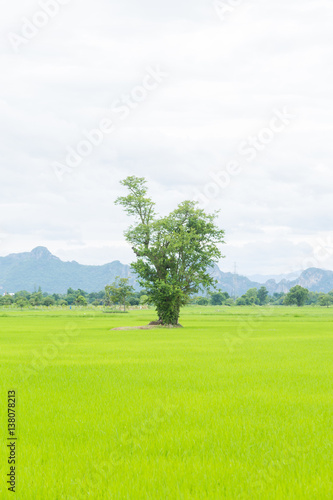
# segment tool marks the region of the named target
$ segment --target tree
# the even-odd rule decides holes
[[[140,305],[144,305],[148,304],[149,300],[149,297],[146,295],[142,295],[140,298],[139,303]]]
[[[230,298],[229,294],[226,292],[218,291],[220,292],[211,293],[210,303],[215,306],[216,305],[220,305],[224,304],[227,299]]]
[[[75,303],[76,305],[81,306],[87,306],[87,302],[86,298],[82,295],[80,295],[76,298]]]
[[[34,292],[31,296],[30,301],[29,299],[30,304],[34,306],[38,306],[42,305],[44,299],[41,291],[37,292]]]
[[[147,195],[146,179],[130,176],[120,183],[129,189],[129,195],[116,199],[116,204],[123,206],[128,215],[135,218],[135,224],[128,229],[125,233],[126,240],[130,243],[137,259],[131,266],[137,275],[141,286],[145,288],[151,301],[156,307],[159,319],[162,324],[177,325],[181,307],[188,303],[191,294],[198,293],[200,289],[210,289],[216,282],[209,273],[210,267],[221,258],[221,253],[218,247],[223,241],[224,231],[217,228],[215,224],[217,213],[209,215],[197,207],[197,203],[192,201],[185,201],[179,204],[177,208],[166,217],[157,217],[155,210],[155,204]]]
[[[50,307],[50,306],[55,304],[55,301],[53,297],[49,296],[45,297],[43,301],[43,305],[47,306],[45,307]]]
[[[14,298],[10,295],[6,295],[2,297],[1,296],[0,303],[1,305],[8,306],[12,305],[13,301],[14,303]]]
[[[268,293],[268,292],[265,286],[263,286],[258,290],[257,295],[258,299],[261,306],[265,305],[267,303]]]
[[[21,297],[19,296],[15,301],[16,306],[22,308],[28,306],[29,304],[28,300],[25,297],[21,296]]]
[[[321,294],[319,300],[320,307],[321,306],[326,307],[328,308],[331,304],[332,306],[333,301],[333,297],[331,295],[327,294]]]
[[[115,280],[112,284],[105,287],[106,303],[107,305],[119,303],[124,305],[124,313],[126,310],[126,302],[129,297],[133,294],[133,287],[129,285],[129,278],[120,278],[118,275]]]
[[[284,304],[287,305],[296,305],[299,307],[304,306],[305,303],[309,294],[309,290],[300,286],[301,285],[296,285],[296,286],[292,288],[286,296],[284,300]]]
[[[251,306],[257,304],[259,304],[258,293],[258,292],[257,288],[251,288],[244,294],[239,298],[236,301],[236,305],[240,305],[242,306],[246,305]]]
[[[205,306],[209,305],[209,302],[208,298],[204,297],[198,297],[196,303],[201,306]]]

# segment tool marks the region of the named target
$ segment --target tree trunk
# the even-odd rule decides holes
[[[161,321],[163,325],[170,325],[174,326],[178,325],[179,316],[180,312],[180,306],[179,304],[175,304],[169,301],[165,301],[164,303],[157,308],[158,315],[159,317],[159,321]]]

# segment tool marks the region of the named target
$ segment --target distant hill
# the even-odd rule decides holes
[[[11,254],[5,257],[0,257],[0,292],[14,292],[22,290],[33,291],[40,286],[44,292],[53,293],[65,293],[69,287],[76,289],[80,288],[88,292],[104,290],[105,285],[110,284],[117,276],[130,278],[130,282],[135,289],[140,289],[131,272],[130,267],[118,261],[103,265],[96,266],[82,265],[74,261],[66,262],[51,254],[46,247],[38,247],[29,252]],[[298,278],[289,280],[285,279],[277,282],[272,278],[264,283],[270,294],[277,292],[288,292],[290,288],[298,284],[312,291],[326,293],[333,290],[333,272],[314,268],[310,268],[302,272]],[[264,285],[257,281],[252,281],[246,277],[222,272],[216,264],[213,269],[212,274],[218,282],[218,287],[232,296],[235,288],[237,297],[243,294],[250,288],[259,288]]]
[[[70,262],[63,262],[57,257],[51,254],[47,248],[43,247],[37,247],[30,252],[11,254],[5,257],[0,257],[0,286],[2,292],[15,292],[21,290],[33,291],[40,286],[43,292],[54,293],[65,293],[69,287],[76,289],[80,288],[88,292],[99,291],[112,282],[116,276],[125,277],[131,277],[131,283],[133,286],[135,280],[130,275],[130,267],[122,264],[118,261],[103,265],[98,266],[82,265],[74,261]]]
[[[277,283],[278,283],[285,279],[291,281],[297,279],[301,275],[302,271],[301,270],[294,272],[285,274],[273,275],[264,275],[258,274],[247,276],[251,281],[258,282],[262,284],[265,284],[268,280],[272,280],[272,279]]]

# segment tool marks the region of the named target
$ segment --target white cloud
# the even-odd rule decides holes
[[[297,0],[291,3],[286,0],[273,4],[258,0],[243,2],[221,23],[212,3],[189,0],[158,3],[152,0],[121,2],[99,0],[94,2],[71,0],[28,42],[15,52],[8,38],[9,33],[21,33],[23,17],[31,20],[40,7],[38,2],[19,0],[3,7],[0,30],[0,85],[1,183],[0,254],[28,250],[37,245],[44,245],[61,257],[86,263],[102,263],[116,259],[129,263],[132,255],[121,234],[130,221],[113,202],[120,192],[119,180],[130,174],[146,176],[163,214],[212,180],[209,173],[223,168],[230,161],[239,157],[238,145],[265,127],[276,108],[286,106],[297,114],[297,119],[248,165],[243,157],[243,170],[209,205],[208,210],[221,209],[220,224],[227,229],[222,268],[231,269],[237,260],[243,273],[272,273],[301,268],[305,257],[311,258],[319,237],[329,238],[332,225],[332,147],[331,130],[333,73],[329,63],[332,57],[332,4],[323,0]],[[115,131],[60,184],[54,174],[51,163],[63,159],[67,147],[77,145],[83,130],[93,129],[104,117],[115,118],[111,110],[112,103],[141,83],[148,65],[159,65],[171,76],[122,122],[117,122]],[[333,266],[327,259],[323,267]]]

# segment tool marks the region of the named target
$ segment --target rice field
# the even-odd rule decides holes
[[[181,318],[183,329],[112,331],[113,327],[143,325],[156,318],[153,311],[132,311],[127,314],[107,314],[89,309],[32,311],[0,310],[0,368],[1,400],[0,431],[0,499],[15,498],[22,500],[143,499],[333,499],[332,455],[333,451],[333,308],[257,308],[189,307],[184,309]],[[7,490],[8,459],[7,436],[7,391],[16,390],[17,456],[16,494]]]

